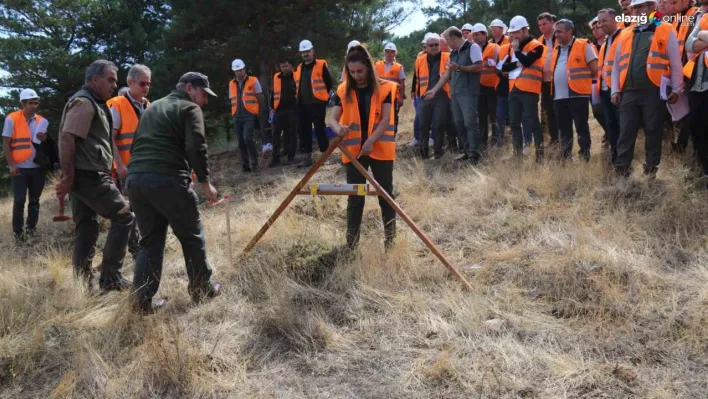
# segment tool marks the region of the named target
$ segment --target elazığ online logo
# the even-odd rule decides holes
[[[695,19],[694,16],[665,15],[657,11],[654,11],[648,15],[645,14],[641,15],[627,15],[625,14],[617,15],[615,19],[619,23],[645,25],[652,22],[654,25],[658,26],[663,22],[673,24],[678,21],[681,26],[687,25],[688,26],[692,25]]]

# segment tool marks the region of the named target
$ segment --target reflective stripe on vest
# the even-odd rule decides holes
[[[321,101],[329,101],[329,95],[324,80],[324,68],[327,64],[326,60],[316,59],[313,68],[312,67],[311,82],[312,91],[314,97]],[[296,98],[300,97],[299,96],[301,72],[303,64],[300,64],[294,72],[294,78],[296,86]]]
[[[372,95],[368,121],[361,121],[359,113],[358,100],[354,90],[347,97],[346,88],[346,82],[339,85],[337,93],[341,101],[342,113],[339,121],[341,125],[350,127],[349,133],[343,138],[342,144],[354,155],[359,154],[362,144],[361,123],[367,123],[369,135],[373,133],[380,123],[387,123],[387,127],[384,133],[374,144],[370,157],[379,160],[395,160],[395,107],[391,106],[390,114],[382,118],[381,112],[384,102],[388,95],[395,96],[396,85],[380,78],[378,91]],[[342,153],[342,160],[345,164],[351,161]]]
[[[26,161],[31,158],[33,145],[31,139],[31,132],[29,124],[26,119],[22,110],[19,110],[7,115],[13,122],[13,134],[10,141],[10,148],[12,161],[15,165]],[[39,126],[40,121],[44,119],[40,116],[35,114],[35,122],[36,126]]]
[[[586,39],[579,39],[575,38],[567,56],[566,73],[565,73],[569,88],[573,93],[583,95],[590,95],[592,91],[592,83],[593,77],[585,57],[585,52],[588,42]],[[556,45],[553,51],[551,62],[552,73],[555,73],[560,49],[560,45]]]
[[[678,14],[674,15],[675,19],[672,23],[672,25],[676,33],[679,46],[679,52],[683,58],[685,46],[685,42],[691,32],[691,25],[687,22],[689,18],[695,14],[698,9],[697,7],[690,7],[685,14]]]
[[[686,78],[691,79],[695,70],[695,65],[698,58],[703,54],[704,64],[707,69],[708,67],[708,58],[705,57],[705,50],[704,50],[694,55],[693,59],[692,59],[687,62],[683,69],[683,73]],[[700,31],[708,30],[708,14],[704,14],[698,23]]]
[[[282,82],[281,73],[276,73],[273,78],[273,97],[274,109],[278,110],[280,103],[281,98]]]
[[[499,45],[492,43],[488,43],[482,55],[483,57],[483,68],[480,79],[480,84],[483,86],[496,88],[500,80],[496,72],[496,66],[489,66],[488,60],[494,60],[496,64],[498,60],[498,53]]]
[[[670,77],[670,66],[668,54],[666,52],[668,39],[672,29],[671,25],[667,23],[661,23],[655,30],[646,61],[647,67],[647,75],[650,80],[655,86],[660,87],[661,81],[661,76]],[[620,58],[616,60],[615,65],[620,73],[619,82],[619,89],[622,90],[626,81],[632,57],[632,45],[634,34],[634,29],[626,29],[617,37],[617,41],[621,43],[621,48],[622,52]]]
[[[130,100],[125,95],[114,97],[107,101],[107,106],[114,109],[119,113],[121,122],[121,127],[114,136],[114,140],[119,151],[119,155],[125,166],[127,166],[130,160],[131,154],[130,150],[139,124],[139,118]],[[146,105],[149,106],[149,101]]]
[[[418,95],[421,97],[429,90],[433,89],[433,87],[429,87],[429,71],[427,59],[427,54],[416,58],[415,69],[416,75],[418,79]],[[446,52],[441,52],[439,72],[441,77],[447,69],[450,53]],[[450,86],[449,81],[442,87],[449,99],[450,95]]]
[[[541,56],[531,65],[527,67],[523,67],[519,77],[515,79],[510,79],[510,83],[509,88],[511,92],[515,86],[519,90],[536,94],[540,94],[541,92],[543,77],[543,66],[545,61],[545,57]],[[538,41],[533,39],[525,45],[522,51],[527,54],[536,48],[543,45]]]
[[[242,101],[246,110],[251,114],[258,115],[260,110],[260,106],[255,91],[255,85],[258,80],[256,77],[251,76],[247,76],[243,84],[243,88]],[[238,84],[236,80],[231,80],[229,86],[229,96],[231,103],[231,114],[232,116],[236,114],[240,105],[238,100],[239,94]]]

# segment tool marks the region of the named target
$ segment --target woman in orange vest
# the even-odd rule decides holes
[[[375,179],[389,195],[393,196],[393,169],[395,154],[394,114],[392,104],[396,97],[397,85],[377,78],[371,56],[363,46],[354,46],[349,51],[345,62],[346,79],[338,88],[333,98],[334,107],[329,125],[343,141],[343,145],[354,155],[364,168],[370,169]],[[365,196],[350,196],[348,200],[347,213],[347,247],[353,249],[358,245],[365,200]],[[385,248],[389,249],[394,242],[396,225],[396,212],[383,198],[379,197],[379,202],[382,212],[385,236]],[[343,153],[342,158],[345,167],[348,184],[367,184],[365,177],[358,171],[347,157]]]
[[[12,221],[13,233],[18,242],[26,239],[26,235],[33,235],[39,216],[39,200],[45,184],[45,169],[39,156],[43,155],[39,145],[46,140],[48,121],[36,113],[39,103],[39,98],[36,92],[30,89],[25,89],[20,94],[20,102],[22,109],[11,113],[6,117],[2,133],[4,154],[10,170],[14,199]],[[26,223],[26,233],[24,229],[24,206],[29,193],[28,215]]]

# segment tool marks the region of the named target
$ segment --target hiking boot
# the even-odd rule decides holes
[[[471,160],[471,158],[469,154],[465,154],[455,159],[455,161],[460,162],[465,162]]]
[[[222,286],[218,283],[209,283],[206,288],[191,293],[192,300],[196,304],[200,304],[208,301],[220,295]]]
[[[251,167],[247,165],[242,165],[242,172],[245,173],[251,173],[253,171]]]
[[[149,303],[141,301],[135,300],[133,303],[133,310],[134,312],[145,316],[153,314],[167,306],[167,301],[163,299],[159,298],[153,298]]]
[[[309,154],[304,154],[303,159],[299,167],[304,168],[308,168],[312,167],[313,164],[312,155],[311,153],[307,153]]]

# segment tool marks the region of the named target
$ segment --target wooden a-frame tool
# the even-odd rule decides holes
[[[436,256],[443,264],[463,285],[465,289],[471,291],[472,287],[469,283],[450,262],[442,252],[403,210],[358,161],[347,148],[342,145],[340,138],[336,138],[330,144],[328,148],[293,189],[253,238],[244,250],[244,254],[249,253],[283,212],[298,195],[374,195],[381,196],[396,212]],[[309,191],[305,187],[312,177],[331,155],[335,148],[339,148],[350,160],[360,173],[365,177],[369,184],[345,184],[341,185],[327,184],[311,184]]]

